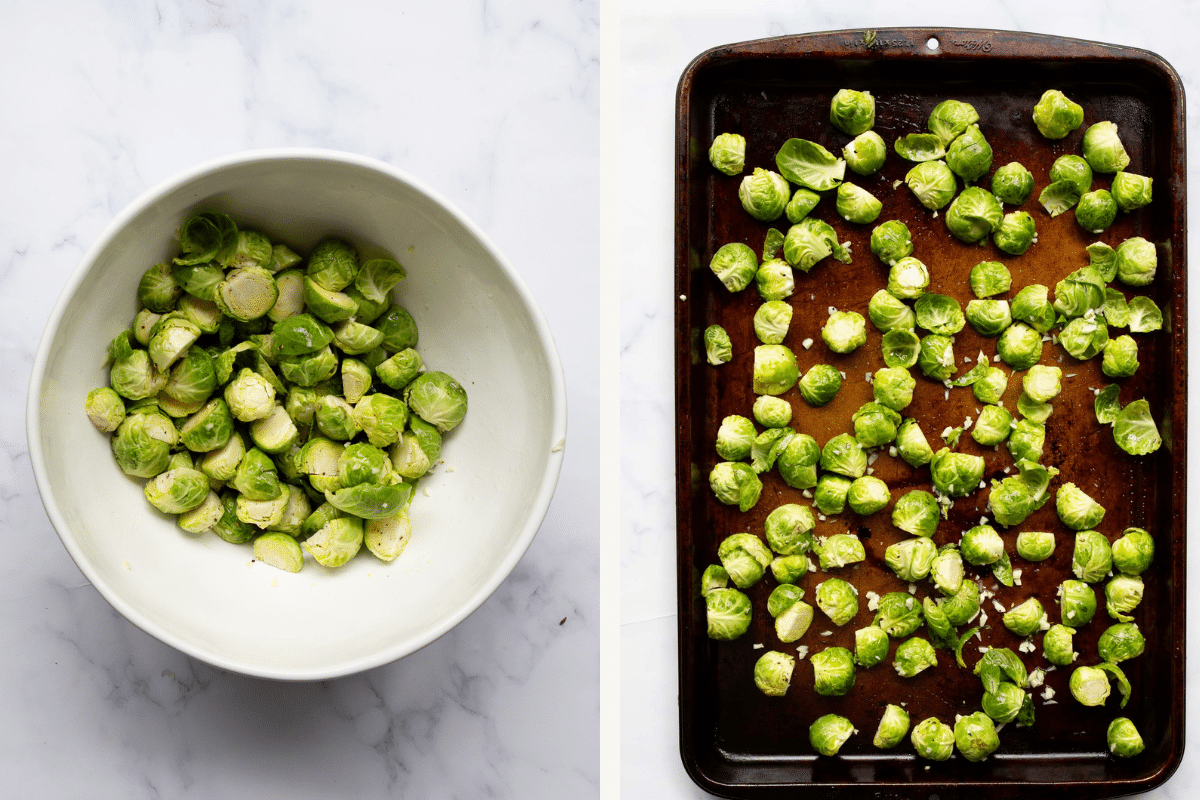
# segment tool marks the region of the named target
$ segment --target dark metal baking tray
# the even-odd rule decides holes
[[[1072,39],[1002,31],[905,28],[805,34],[719,47],[702,54],[685,71],[678,86],[676,142],[676,321],[677,523],[681,754],[689,774],[703,789],[727,797],[1011,797],[1052,790],[1056,797],[1121,796],[1163,783],[1180,763],[1184,746],[1186,283],[1184,99],[1179,76],[1151,52]],[[809,502],[771,473],[765,475],[761,501],[745,515],[716,501],[707,485],[717,428],[725,414],[750,415],[756,291],[729,294],[706,266],[717,247],[741,241],[760,251],[770,224],[751,219],[736,200],[740,178],[721,175],[706,162],[707,147],[717,132],[741,132],[748,140],[746,165],[774,168],[774,153],[788,137],[811,138],[838,152],[849,139],[828,122],[829,99],[841,87],[871,90],[877,100],[876,129],[890,145],[904,133],[923,131],[933,105],[950,97],[974,103],[997,166],[1017,159],[1035,175],[1035,193],[1022,207],[1037,219],[1038,242],[1019,258],[960,242],[898,182],[910,166],[891,151],[881,172],[868,178],[846,175],[884,200],[884,219],[901,219],[912,229],[916,254],[933,272],[932,290],[969,300],[968,269],[981,260],[1000,260],[1012,270],[1014,291],[1034,281],[1050,286],[1087,262],[1085,244],[1142,235],[1159,245],[1160,267],[1154,285],[1125,294],[1149,294],[1167,313],[1168,328],[1157,334],[1137,334],[1142,367],[1122,384],[1121,401],[1147,397],[1168,443],[1145,459],[1125,455],[1093,417],[1093,390],[1111,382],[1099,372],[1099,358],[1080,363],[1047,342],[1041,363],[1060,364],[1069,377],[1048,422],[1044,463],[1062,470],[1054,487],[1073,480],[1109,509],[1100,529],[1112,540],[1131,524],[1153,532],[1158,550],[1136,618],[1149,643],[1145,655],[1125,664],[1134,691],[1127,707],[1083,708],[1069,696],[1067,668],[1046,675],[1058,704],[1038,703],[1033,729],[1004,728],[999,751],[982,763],[919,761],[907,742],[894,751],[877,751],[870,742],[885,703],[906,701],[914,722],[932,714],[952,724],[955,714],[979,710],[979,680],[939,650],[939,666],[905,682],[886,664],[859,672],[856,688],[843,699],[815,696],[809,660],[800,660],[785,698],[767,698],[753,686],[753,665],[765,649],[780,649],[764,605],[774,581],[768,576],[750,590],[756,615],[749,633],[732,643],[708,640],[698,580],[725,535],[743,530],[761,534],[764,516],[782,502]],[[886,282],[886,269],[869,251],[870,229],[840,220],[828,195],[812,214],[831,223],[854,254],[850,266],[828,259],[806,274],[796,272],[795,315],[787,340],[804,368],[832,362],[848,376],[835,401],[813,410],[791,389],[795,426],[822,442],[849,429],[849,415],[872,395],[864,373],[883,367],[877,331],[868,323],[868,345],[845,357],[830,353],[818,336],[829,306],[866,313],[868,298]],[[1077,152],[1088,124],[1114,120],[1132,160],[1128,170],[1155,178],[1153,204],[1122,216],[1100,237],[1084,233],[1069,212],[1051,220],[1036,202],[1054,158]],[[1023,585],[995,593],[1006,607],[1036,592],[1056,623],[1055,587],[1070,574],[1072,539],[1050,503],[1004,536]],[[906,588],[881,563],[885,547],[903,537],[890,523],[890,509],[862,519],[848,512],[818,523],[817,534],[857,531],[869,555],[852,580],[861,590],[892,591]],[[968,389],[946,390],[915,371],[919,387],[906,415],[916,417],[936,450],[940,431],[976,415],[979,406]],[[1046,88],[1059,88],[1085,108],[1084,126],[1058,143],[1042,138],[1031,121],[1031,109]],[[859,729],[836,758],[817,757],[806,740],[809,723],[829,711],[848,716]],[[1133,718],[1147,745],[1141,757],[1119,761],[1105,752],[1105,728],[1119,713]],[[853,631],[872,619],[864,601],[855,620],[837,629],[820,614],[799,645],[853,647]],[[936,535],[938,544],[956,539],[984,513],[988,491],[958,501]],[[1036,566],[1014,557],[1016,531],[1054,530],[1059,542],[1053,558]],[[929,472],[883,456],[873,466],[894,492],[929,486]],[[724,325],[733,340],[734,360],[717,368],[705,364],[699,333],[713,322]],[[1082,663],[1096,663],[1095,642],[1108,623],[1101,590],[1098,616],[1075,637]],[[986,479],[1002,476],[1012,457],[964,438],[960,449],[986,456]],[[955,354],[995,353],[995,340],[978,337],[969,326],[956,339]],[[981,643],[1015,648],[1019,642],[993,612]],[[1025,664],[1045,667],[1039,637]],[[1021,381],[1011,380],[1004,404],[1013,410]],[[810,574],[801,582],[809,598],[823,575]],[[965,649],[969,667],[978,657],[978,639]],[[1110,176],[1098,176],[1092,187],[1108,187]]]

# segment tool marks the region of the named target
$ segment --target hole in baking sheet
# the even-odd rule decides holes
[[[931,51],[936,51],[939,46],[939,40],[935,37],[931,37],[927,40],[926,45],[927,49]],[[931,800],[938,800],[935,795]]]

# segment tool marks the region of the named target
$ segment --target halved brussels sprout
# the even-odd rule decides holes
[[[988,365],[981,370],[975,381],[971,384],[973,394],[981,403],[996,404],[1000,402],[1007,388],[1010,376],[1001,368]]]
[[[933,452],[923,432],[915,419],[909,418],[903,420],[897,431],[895,445],[901,458],[913,467],[919,467],[930,462],[933,456]]]
[[[279,524],[290,501],[290,496],[293,491],[299,492],[299,489],[294,489],[285,484],[281,484],[278,496],[272,499],[260,500],[254,500],[243,494],[238,495],[235,504],[235,512],[238,519],[245,524],[254,525],[261,529],[271,528]]]
[[[809,740],[811,745],[818,754],[826,756],[835,756],[845,742],[855,731],[853,725],[847,718],[834,714],[826,714],[816,719],[809,728]]]
[[[207,476],[198,470],[186,467],[177,467],[159,473],[144,485],[144,493],[149,503],[162,512],[170,514],[182,514],[198,507],[204,502],[210,490]]]
[[[767,517],[764,523],[764,533],[772,551],[781,554],[804,554],[810,550],[813,542],[812,533],[816,524],[810,508],[796,504],[785,504],[772,511]]]
[[[854,437],[861,447],[868,448],[873,447],[893,441],[901,418],[898,413],[888,407],[878,403],[871,402],[865,404],[852,416],[855,432]]]
[[[837,259],[846,263],[850,262],[849,252],[838,243],[836,233],[829,224],[817,219],[806,217],[790,227],[785,237],[783,248],[784,257],[788,264],[806,273],[819,262],[831,254]]]
[[[725,588],[728,586],[729,576],[723,566],[716,564],[710,564],[705,570],[701,577],[700,593],[702,597],[706,597],[712,590]]]
[[[1013,299],[1011,306],[1011,310],[1014,320],[1025,323],[1039,333],[1046,333],[1055,325],[1055,316],[1054,309],[1048,299],[1049,292],[1048,287],[1038,284],[1031,284],[1022,288]]]
[[[1061,156],[1052,164],[1049,174],[1050,183],[1066,181],[1074,188],[1076,196],[1081,196],[1090,191],[1093,180],[1093,170],[1084,158],[1078,155],[1069,154]]]
[[[820,195],[809,189],[801,187],[794,192],[785,209],[785,217],[794,225],[804,219],[819,203]]]
[[[971,431],[972,437],[978,443],[988,446],[995,446],[1006,440],[1011,432],[1013,423],[1011,414],[1002,407],[997,405],[986,405],[980,412],[979,416]]]
[[[1155,277],[1157,266],[1157,254],[1154,245],[1143,237],[1132,237],[1123,241],[1116,249],[1117,278],[1124,284],[1134,286],[1142,286],[1150,284]]]
[[[879,216],[882,210],[882,202],[866,190],[854,184],[843,183],[837,188],[836,199],[836,209],[839,215],[848,222],[859,224],[868,224],[875,221]]]
[[[1122,335],[1108,341],[1103,350],[1102,371],[1107,377],[1122,378],[1132,376],[1139,367],[1137,342],[1130,336]]]
[[[1053,554],[1056,542],[1054,534],[1050,532],[1022,531],[1016,539],[1016,550],[1019,556],[1029,561],[1039,562],[1047,559]]]
[[[115,459],[124,473],[133,477],[151,478],[168,469],[171,448],[179,442],[179,434],[170,418],[158,411],[137,411],[131,410],[119,426],[111,441],[111,447]]]
[[[923,295],[930,281],[929,269],[919,260],[910,256],[904,256],[890,267],[887,287],[887,291],[899,299],[917,299]]]
[[[119,395],[110,387],[101,387],[90,390],[85,400],[85,411],[91,423],[99,430],[104,433],[111,433],[117,430],[125,418],[126,411],[124,403]]]
[[[928,127],[930,131],[939,137],[943,144],[948,145],[971,126],[979,121],[979,115],[970,103],[949,99],[938,104],[933,110],[928,121]]]
[[[273,275],[267,270],[260,267],[249,267],[230,270],[215,290],[214,301],[222,313],[234,320],[245,322],[262,318],[273,308],[278,298],[278,288]]]
[[[865,549],[857,537],[852,534],[846,533],[816,539],[813,548],[818,556],[821,569],[826,570],[834,569],[861,562],[865,560]]]
[[[1083,156],[1095,172],[1104,173],[1114,173],[1122,171],[1129,165],[1130,159],[1119,137],[1117,125],[1110,121],[1103,121],[1093,125],[1085,132],[1082,143]]]
[[[1118,206],[1122,212],[1128,212],[1146,206],[1151,202],[1153,180],[1148,177],[1122,171],[1115,174],[1111,186],[1111,192]]]
[[[860,91],[848,89],[841,89],[832,97],[830,109],[830,122],[841,131],[851,136],[857,136],[874,127],[875,101],[869,91]]]
[[[947,228],[957,238],[967,243],[976,243],[990,235],[1000,226],[1003,214],[999,201],[988,191],[979,187],[971,186],[966,189],[955,198],[946,213],[945,217]]]
[[[814,688],[817,694],[826,697],[842,696],[848,694],[854,685],[856,676],[853,656],[848,649],[840,647],[831,647],[813,654],[810,658],[814,674]]]
[[[780,395],[795,386],[799,377],[799,369],[794,353],[784,345],[760,345],[754,350],[753,389],[756,394]]]
[[[1093,529],[1104,519],[1105,509],[1101,506],[1073,482],[1068,482],[1059,487],[1056,498],[1056,506],[1059,517],[1065,525],[1075,531]]]
[[[904,330],[911,330],[915,325],[915,316],[912,309],[886,290],[882,289],[874,294],[868,304],[868,315],[877,329],[884,333],[897,329]]]
[[[1127,615],[1140,605],[1144,591],[1144,582],[1140,576],[1117,575],[1109,581],[1105,588],[1106,610],[1109,616],[1122,622],[1131,622],[1133,618]]]
[[[1068,666],[1072,664],[1077,655],[1073,648],[1073,639],[1076,629],[1067,625],[1055,624],[1048,629],[1043,638],[1043,654],[1050,663],[1059,666]]]
[[[433,371],[423,373],[412,381],[405,391],[404,399],[409,409],[424,421],[436,427],[442,434],[455,428],[463,419],[467,410],[467,395],[465,389],[449,375],[442,372]],[[363,429],[369,431],[364,421],[359,419]],[[386,397],[386,395],[370,395],[367,397]],[[356,418],[360,416],[356,406]]]
[[[821,338],[833,352],[841,354],[850,353],[866,342],[866,332],[865,321],[861,314],[853,311],[835,311],[829,317],[822,329]]]
[[[280,532],[268,532],[257,537],[254,542],[253,551],[255,559],[282,570],[294,573],[299,572],[303,565],[303,553],[301,545],[290,535]]]
[[[905,178],[905,183],[924,207],[933,210],[941,210],[954,199],[957,188],[956,175],[945,162],[940,160],[920,162],[909,170]]]
[[[1025,393],[1033,400],[1044,403],[1053,400],[1061,391],[1061,383],[1062,371],[1060,367],[1035,364],[1022,376],[1022,385]]]
[[[892,749],[900,743],[908,732],[910,720],[908,712],[901,707],[893,704],[888,704],[882,716],[873,740],[874,746],[881,749]]]
[[[356,516],[344,516],[332,519],[303,542],[303,547],[321,565],[330,568],[341,567],[357,554],[363,543],[364,535],[364,521]]]
[[[1072,695],[1082,706],[1103,706],[1111,692],[1111,687],[1105,671],[1095,667],[1082,666],[1075,669],[1069,680],[1069,688]]]
[[[786,605],[775,618],[775,627],[776,635],[782,643],[791,643],[799,640],[807,632],[814,618],[815,613],[813,608],[809,603],[797,600]],[[786,558],[803,558],[798,556],[787,556]]]
[[[1145,649],[1145,638],[1136,624],[1128,623],[1118,623],[1111,626],[1100,635],[1097,644],[1097,650],[1100,657],[1104,662],[1117,663],[1142,655]]]
[[[745,165],[745,158],[746,140],[742,135],[734,133],[720,133],[714,139],[708,152],[709,160],[713,167],[726,175],[733,176],[741,173]]]
[[[1045,91],[1033,109],[1033,121],[1043,136],[1050,139],[1062,139],[1075,130],[1083,123],[1083,107],[1071,100],[1059,90],[1053,89]]]
[[[1035,597],[1030,597],[1020,604],[1013,607],[1003,615],[1003,622],[1005,627],[1014,634],[1024,637],[1030,636],[1037,631],[1048,626],[1046,613],[1040,601]]]
[[[926,639],[918,637],[912,637],[899,644],[896,649],[893,661],[894,668],[899,676],[906,678],[911,678],[928,668],[937,666],[936,650]]]
[[[707,628],[707,633],[710,638],[718,640],[733,640],[743,635],[749,627],[752,619],[752,607],[749,597],[737,589],[727,588],[712,589],[705,597]]]
[[[917,365],[925,376],[935,380],[942,381],[949,379],[954,373],[956,369],[956,363],[953,351],[953,343],[950,337],[936,334],[930,334],[920,339],[920,348],[917,360]]]
[[[1011,289],[1011,274],[1005,265],[996,261],[985,261],[977,264],[970,270],[969,283],[972,291],[977,298],[983,299],[1007,292]]]
[[[782,300],[792,295],[795,289],[794,274],[790,266],[784,261],[777,259],[773,259],[762,262],[755,275],[756,287],[763,301]]]
[[[1094,615],[1096,608],[1096,598],[1094,590],[1086,583],[1080,580],[1068,579],[1061,584],[1058,590],[1060,617],[1065,625],[1076,629],[1090,622]]]
[[[855,631],[855,657],[858,665],[864,668],[870,668],[882,662],[888,655],[890,643],[888,635],[879,626],[871,625]]]
[[[795,656],[776,651],[769,651],[758,659],[755,666],[754,673],[755,686],[767,696],[781,696],[785,695],[789,686],[795,664]]]
[[[1021,205],[1028,199],[1034,187],[1034,180],[1032,174],[1020,163],[1013,161],[998,168],[993,175],[991,185],[991,192],[999,201],[1013,205]]]
[[[911,235],[908,228],[903,222],[896,220],[889,220],[877,226],[873,229],[870,241],[871,250],[883,263],[890,266],[901,259],[911,255],[913,251]]]
[[[825,405],[832,400],[842,385],[842,379],[839,371],[833,366],[826,364],[820,364],[811,368],[799,381],[799,388],[802,396],[809,405],[816,407]]]
[[[922,580],[928,576],[937,553],[937,547],[928,537],[915,537],[894,543],[886,548],[884,562],[902,580],[912,582]]]
[[[894,638],[903,638],[909,636],[921,626],[923,619],[921,606],[912,595],[905,592],[891,592],[880,597],[873,623]]]
[[[992,564],[999,560],[1005,553],[1003,540],[993,527],[989,525],[979,525],[970,529],[963,534],[960,544],[960,551],[964,559],[969,563],[975,566],[984,566]]]
[[[792,417],[792,408],[789,402],[778,397],[765,395],[756,399],[752,411],[756,421],[761,425],[768,428],[781,428],[788,425]]]
[[[980,609],[980,592],[978,584],[969,579],[963,579],[958,591],[952,596],[937,601],[951,625],[956,626],[964,625],[976,616]]]
[[[754,471],[760,474],[769,470],[773,467],[780,453],[795,434],[790,428],[769,428],[757,436],[751,450],[751,466]]]
[[[840,514],[845,510],[848,493],[852,482],[850,478],[830,473],[825,473],[820,475],[814,491],[814,507],[823,514],[827,515]]]
[[[953,497],[962,497],[978,489],[981,481],[984,467],[983,457],[951,451],[947,448],[943,448],[934,454],[930,462],[931,476],[935,488],[943,494]]]
[[[779,453],[776,463],[781,476],[788,485],[800,489],[807,489],[816,486],[818,478],[816,469],[821,453],[821,449],[813,438],[806,434],[797,434],[791,438]]]
[[[742,512],[747,511],[757,503],[762,490],[762,484],[756,473],[747,464],[735,462],[720,462],[715,465],[709,475],[710,487],[719,501],[727,505],[737,505]]]
[[[936,588],[943,594],[951,597],[959,593],[964,577],[964,569],[961,554],[957,547],[952,544],[947,544],[941,548],[931,564],[930,577]],[[944,609],[939,605],[940,612],[945,614]]]
[[[854,479],[864,476],[867,465],[867,457],[861,444],[851,434],[840,434],[830,438],[822,449],[820,464],[821,469]]]
[[[1082,530],[1075,534],[1072,570],[1077,579],[1089,583],[1097,583],[1104,579],[1112,569],[1111,547],[1106,537],[1097,530]]]
[[[1117,205],[1110,192],[1102,189],[1085,193],[1080,198],[1075,208],[1075,215],[1077,223],[1086,231],[1095,234],[1101,233],[1109,227],[1115,219],[1117,211]]]
[[[732,358],[732,346],[728,333],[719,325],[711,325],[705,329],[703,336],[707,362],[711,365],[719,365],[729,362]]]
[[[752,422],[747,418],[736,415],[731,415],[724,418],[718,431],[715,448],[719,456],[726,461],[741,461],[749,456],[750,450],[757,433]]]
[[[149,354],[143,350],[131,350],[125,357],[114,360],[109,373],[109,382],[112,389],[125,399],[136,401],[153,397],[160,392],[165,385],[169,376],[155,367]]]
[[[754,280],[759,264],[757,256],[749,246],[741,243],[731,243],[723,246],[715,253],[710,263],[710,269],[721,281],[730,292],[741,292]]]

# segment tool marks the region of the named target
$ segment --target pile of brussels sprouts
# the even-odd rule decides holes
[[[847,429],[821,445],[798,427],[791,401],[780,397],[794,388],[811,408],[829,404],[847,377],[826,363],[801,371],[795,352],[785,344],[793,316],[796,269],[807,273],[829,256],[850,264],[849,243],[839,243],[833,226],[810,215],[827,192],[835,191],[837,216],[854,225],[875,224],[884,209],[880,200],[849,181],[846,170],[865,177],[881,169],[888,147],[874,130],[875,101],[869,92],[843,89],[831,101],[830,122],[852,138],[839,157],[814,141],[789,138],[775,155],[778,172],[758,166],[741,180],[738,197],[746,213],[767,223],[787,216],[789,230],[768,229],[761,254],[737,241],[717,249],[710,270],[731,293],[755,286],[763,302],[754,315],[753,404],[749,416],[730,414],[719,425],[709,483],[717,501],[748,512],[763,496],[762,475],[774,469],[782,481],[812,503],[783,502],[765,518],[763,538],[745,531],[726,536],[701,578],[709,638],[730,641],[746,634],[754,613],[748,590],[770,572],[776,584],[766,604],[780,644],[800,643],[819,615],[839,627],[854,620],[864,599],[875,619],[855,633],[855,648],[767,650],[754,667],[754,683],[767,696],[785,695],[798,658],[810,657],[818,696],[844,696],[854,687],[856,671],[882,665],[897,638],[891,667],[904,679],[938,667],[941,649],[965,670],[964,645],[987,625],[989,592],[966,569],[988,570],[1005,587],[1021,585],[1003,536],[986,517],[940,548],[932,540],[955,500],[986,488],[984,458],[957,450],[966,430],[979,445],[1007,449],[1013,464],[990,486],[987,513],[1002,528],[1020,525],[1053,497],[1059,521],[1074,533],[1070,578],[1059,585],[1056,602],[1031,596],[1010,608],[991,602],[1025,654],[1041,650],[1052,669],[1073,667],[1068,686],[1077,703],[1101,707],[1116,683],[1123,708],[1131,689],[1119,663],[1142,654],[1146,643],[1131,614],[1142,601],[1144,572],[1153,560],[1154,540],[1146,530],[1130,526],[1114,543],[1098,529],[1107,511],[1074,482],[1050,489],[1060,470],[1042,464],[1047,424],[1064,377],[1062,368],[1040,363],[1048,342],[1080,361],[1099,357],[1102,375],[1123,380],[1138,370],[1138,342],[1130,335],[1109,336],[1109,327],[1145,334],[1163,328],[1163,314],[1149,297],[1132,297],[1109,284],[1146,287],[1157,274],[1156,247],[1138,236],[1113,246],[1096,241],[1080,254],[1088,262],[1051,287],[1033,283],[1013,291],[1011,273],[1001,261],[985,258],[969,272],[973,300],[963,309],[955,298],[932,291],[933,271],[915,255],[909,228],[900,220],[884,220],[871,230],[870,249],[888,270],[887,282],[867,304],[886,367],[866,376],[874,396],[848,419]],[[1003,204],[1022,206],[1034,192],[1034,175],[1016,161],[993,171],[989,190],[977,185],[992,169],[992,151],[971,104],[947,99],[932,109],[927,132],[911,133],[894,142],[896,155],[915,163],[902,183],[964,244],[992,242],[1002,254],[1022,255],[1037,243],[1035,220],[1026,210],[1003,213]],[[876,748],[891,749],[908,737],[920,758],[940,762],[957,750],[966,760],[979,761],[997,749],[1003,725],[1034,725],[1034,699],[1047,670],[1030,671],[1010,648],[983,647],[972,672],[981,679],[981,710],[949,722],[930,717],[911,727],[906,709],[888,704],[873,740]],[[1093,124],[1082,138],[1082,153],[1056,160],[1038,200],[1051,218],[1070,209],[1088,234],[1100,234],[1121,214],[1150,203],[1152,179],[1124,171],[1130,162],[1113,123]],[[810,572],[852,571],[868,557],[862,542],[851,532],[817,536],[817,523],[849,509],[861,517],[883,512],[890,504],[892,525],[911,536],[886,548],[884,564],[909,590],[862,598],[853,582],[823,575],[809,603],[798,583]],[[915,418],[905,416],[916,385],[913,369],[950,390],[969,387],[983,410],[942,434],[936,451]],[[1095,391],[1095,416],[1127,454],[1144,457],[1163,442],[1145,399],[1122,406],[1117,382]],[[1046,139],[1061,139],[1082,126],[1083,108],[1052,89],[1033,107],[1033,122]],[[831,307],[820,338],[832,353],[851,353],[871,339],[863,315]],[[933,490],[911,489],[897,496],[869,465],[884,454],[929,471]],[[856,730],[849,719],[830,713],[811,723],[810,740],[815,752],[833,756]],[[1075,666],[1074,634],[1093,619],[1100,583],[1110,624],[1085,665]],[[712,143],[709,160],[718,171],[734,177],[746,170],[744,137],[722,132]],[[960,376],[953,338],[967,325],[996,342],[995,356],[961,357],[972,366]],[[1024,530],[1016,536],[1015,555],[1028,562],[1046,561],[1057,548],[1054,532]],[[1136,756],[1144,747],[1133,721],[1118,716],[1108,728],[1108,749],[1117,756]],[[734,358],[728,331],[715,324],[703,332],[708,363],[718,367]],[[1013,373],[1023,372],[1015,414],[1003,405],[1002,396]],[[1091,189],[1096,174],[1114,174],[1109,189]],[[923,580],[935,590],[919,601],[914,592]],[[1048,685],[1040,694],[1045,706],[1057,703]],[[1042,599],[1059,611],[1054,624]]]
[[[331,237],[318,244],[306,260],[286,246],[239,227],[226,214],[207,212],[189,218],[179,231],[180,255],[146,270],[137,287],[139,310],[131,326],[108,344],[109,386],[89,391],[85,404],[89,420],[110,437],[113,456],[125,475],[146,479],[145,497],[158,511],[175,516],[180,529],[195,534],[210,532],[233,544],[252,542],[255,559],[294,573],[302,568],[305,550],[322,567],[340,567],[365,547],[384,562],[398,558],[410,536],[409,510],[417,482],[439,460],[443,434],[460,424],[467,410],[466,390],[447,373],[424,370],[414,318],[391,300],[391,290],[406,276],[402,265],[388,257],[361,260],[352,244]]]

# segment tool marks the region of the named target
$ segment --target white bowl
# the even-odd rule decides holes
[[[39,346],[30,384],[27,425],[32,466],[45,508],[64,545],[85,576],[120,613],[147,633],[195,657],[228,670],[276,679],[309,680],[341,676],[387,663],[432,642],[480,606],[517,564],[542,522],[558,478],[566,432],[565,393],[561,367],[547,323],[519,275],[476,226],[432,190],[398,169],[372,159],[331,151],[300,149],[243,152],[198,166],[145,193],[112,222],[78,265],[53,310]],[[325,569],[309,559],[296,575],[253,561],[250,546],[229,544],[212,534],[187,535],[146,503],[141,480],[127,479],[113,460],[108,437],[91,426],[83,410],[87,391],[107,383],[106,344],[135,317],[137,280],[148,267],[177,253],[174,231],[186,217],[203,209],[227,212],[239,223],[305,253],[327,235],[341,236],[356,244],[361,254],[389,251],[409,272],[394,294],[417,320],[425,368],[450,372],[468,391],[469,412],[461,425],[446,436],[441,463],[420,483],[411,513],[413,535],[402,556],[387,565],[364,550],[340,570]]]

